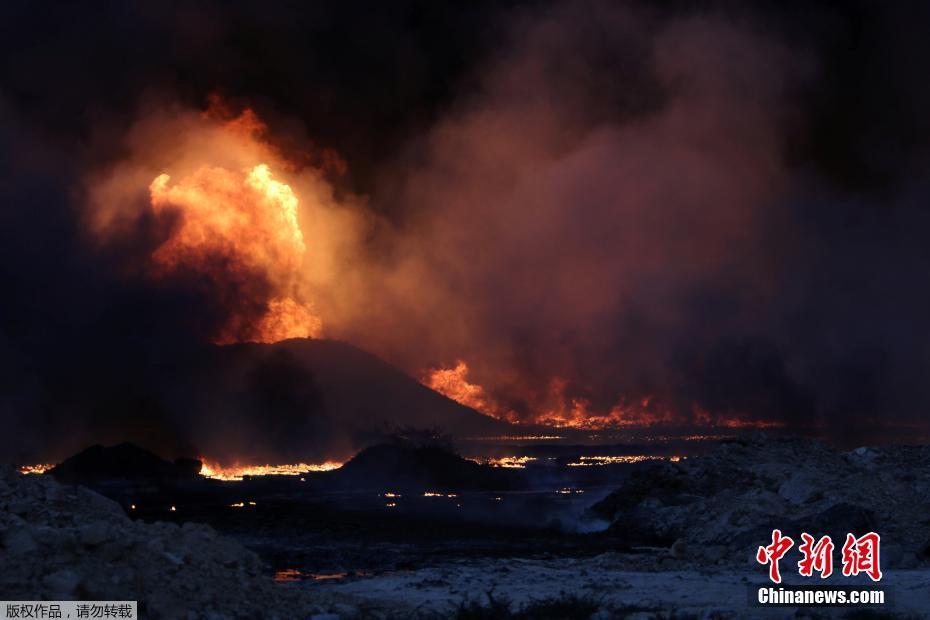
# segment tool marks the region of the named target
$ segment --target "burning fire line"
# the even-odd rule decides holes
[[[551,379],[548,391],[541,400],[540,411],[527,419],[500,405],[481,385],[469,381],[469,365],[459,359],[453,366],[428,369],[421,377],[421,383],[455,401],[489,416],[516,424],[535,424],[558,428],[568,428],[599,431],[631,427],[656,427],[689,423],[711,427],[737,429],[746,428],[779,428],[784,426],[783,422],[768,420],[755,420],[739,415],[712,414],[696,404],[692,406],[690,418],[662,405],[659,399],[647,396],[634,400],[623,398],[607,412],[600,413],[591,409],[590,402],[583,398],[568,396],[567,381],[558,377]],[[522,439],[561,439],[561,436],[535,436]]]
[[[244,465],[222,466],[216,463],[201,459],[203,464],[200,472],[204,477],[226,481],[241,481],[247,476],[253,477],[258,476],[297,476],[312,472],[330,471],[341,467],[343,463],[332,461],[327,461],[323,463],[311,464],[305,463],[270,465]]]
[[[503,441],[552,441],[565,439],[565,437],[560,435],[502,435],[498,436],[486,436],[464,437],[461,438],[462,441],[492,441],[496,442]]]
[[[56,466],[53,464],[36,464],[32,465],[26,465],[19,467],[19,472],[24,475],[37,474],[43,474],[51,469]]]
[[[509,456],[507,457],[480,459],[475,460],[480,464],[485,464],[495,467],[521,469],[525,468],[527,463],[530,463],[539,460],[535,457],[523,456]]]
[[[656,461],[667,460],[673,462],[677,462],[686,457],[676,456],[631,455],[624,455],[622,456],[581,456],[578,461],[566,463],[570,467],[578,467],[597,466],[617,464],[631,464],[649,461]]]

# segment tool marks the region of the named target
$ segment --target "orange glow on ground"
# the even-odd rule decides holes
[[[240,465],[224,466],[202,459],[201,475],[208,478],[227,481],[241,481],[246,476],[266,476],[270,475],[291,476],[298,476],[311,472],[330,471],[341,467],[342,463],[331,461],[314,464],[305,463],[272,465],[268,464],[262,465]]]
[[[56,466],[53,464],[35,464],[33,465],[25,465],[20,467],[19,470],[20,473],[25,475],[34,474],[43,474],[51,469]]]

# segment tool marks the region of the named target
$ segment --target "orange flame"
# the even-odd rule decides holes
[[[453,368],[437,368],[428,370],[421,379],[422,383],[428,387],[461,404],[469,407],[487,415],[497,417],[497,407],[493,405],[485,391],[480,385],[473,384],[468,381],[469,366],[463,361],[458,360]]]
[[[328,208],[335,203],[321,163],[296,150],[285,152],[268,141],[268,129],[250,108],[235,115],[219,97],[212,97],[208,111],[198,114],[176,109],[154,111],[139,121],[127,135],[128,155],[122,162],[89,178],[87,224],[99,241],[118,245],[130,234],[143,230],[159,235],[157,245],[137,264],[129,264],[130,274],[140,269],[151,279],[195,289],[208,304],[205,314],[194,316],[209,320],[207,337],[219,344],[248,341],[271,342],[298,337],[320,337],[323,325],[312,302],[320,281],[333,276],[331,264],[320,262],[335,237],[340,240],[352,224],[334,220]],[[149,201],[137,201],[139,190],[148,186]],[[312,236],[309,221],[315,222]],[[150,228],[152,219],[160,226]]]
[[[649,395],[633,400],[622,397],[610,410],[603,412],[592,410],[589,400],[567,394],[568,381],[558,377],[553,378],[536,414],[521,419],[512,411],[506,410],[480,385],[470,382],[468,378],[469,368],[466,362],[458,360],[453,367],[429,369],[420,379],[423,384],[453,400],[487,415],[516,424],[537,424],[558,428],[572,428],[597,431],[629,427],[647,427],[693,423],[703,426],[727,428],[776,428],[784,426],[780,421],[755,420],[745,416],[729,414],[712,414],[697,405],[692,406],[691,419],[662,404],[661,399]]]
[[[267,164],[260,164],[240,172],[205,165],[172,185],[169,174],[161,174],[150,184],[151,204],[156,215],[177,210],[181,220],[170,238],[157,248],[152,257],[156,277],[169,277],[180,272],[193,272],[215,279],[237,280],[250,274],[258,274],[268,280],[272,289],[281,292],[293,287],[306,248],[297,217],[298,200],[290,186],[275,179]],[[240,341],[273,342],[294,337],[318,337],[323,329],[320,319],[311,312],[310,306],[286,294],[267,299],[263,314],[254,318],[248,308],[241,312],[233,310],[227,322],[216,336],[215,342],[223,344]]]
[[[200,474],[208,478],[227,481],[241,481],[246,476],[258,476],[275,475],[298,476],[310,472],[330,471],[341,467],[342,463],[331,461],[311,464],[305,463],[270,465],[243,465],[237,464],[230,466],[225,466],[201,458],[202,465]]]
[[[34,464],[32,465],[24,465],[19,468],[19,472],[24,475],[35,474],[43,474],[48,471],[52,469],[55,465],[51,464]]]

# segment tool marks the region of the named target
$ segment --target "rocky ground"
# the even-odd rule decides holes
[[[668,547],[677,559],[700,566],[717,565],[743,567],[754,558],[758,546],[769,540],[775,527],[798,540],[802,530],[816,537],[829,533],[839,549],[847,532],[862,534],[872,530],[882,535],[882,567],[908,569],[930,565],[930,446],[899,446],[884,449],[863,447],[842,453],[810,440],[788,440],[727,441],[706,456],[674,462],[654,463],[633,473],[616,491],[593,507],[594,512],[612,522],[611,531],[631,543]]]
[[[130,520],[118,504],[80,486],[61,485],[48,476],[23,476],[9,466],[0,468],[0,598],[7,600],[138,600],[145,618],[294,618],[294,610],[301,610],[299,617],[309,617],[322,610],[313,600],[325,598],[295,589],[280,588],[274,584],[259,557],[231,539],[218,536],[212,528],[198,524],[146,523]]]
[[[617,481],[618,489],[591,507],[592,513],[610,524],[607,532],[591,535],[592,550],[599,541],[623,541],[607,552],[565,554],[558,546],[526,556],[486,555],[422,558],[411,566],[317,582],[275,583],[267,560],[204,524],[132,521],[118,504],[80,486],[60,484],[48,476],[23,476],[11,468],[0,468],[0,598],[8,600],[103,599],[139,600],[147,618],[515,618],[785,618],[789,617],[930,618],[930,447],[864,448],[840,453],[813,442],[794,440],[728,441],[706,456],[637,466]],[[768,541],[774,526],[798,540],[801,531],[842,541],[846,532],[878,531],[882,536],[883,585],[894,590],[894,606],[878,611],[840,609],[763,609],[748,606],[749,586],[765,583],[765,569],[754,561],[755,548]],[[796,575],[796,547],[782,563],[787,583],[809,583]],[[870,582],[835,575],[830,582],[839,585]]]
[[[930,617],[930,570],[886,571],[884,581],[893,591],[894,603],[886,608],[766,608],[750,606],[747,598],[762,581],[754,571],[713,568],[708,570],[670,566],[661,570],[632,568],[627,556],[609,553],[586,559],[456,561],[414,571],[396,572],[367,579],[315,585],[320,592],[338,593],[355,598],[357,608],[394,609],[392,617],[528,618],[604,620],[618,618],[631,620],[694,619],[734,620],[796,618],[913,619]],[[870,585],[868,578],[845,578],[838,576],[827,581],[834,585]],[[803,585],[809,582],[796,575],[785,575],[784,584]],[[495,605],[495,613],[468,613],[473,607]],[[502,601],[510,611],[501,612]]]

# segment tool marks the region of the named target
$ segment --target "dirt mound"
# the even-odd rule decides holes
[[[356,490],[369,488],[379,490],[387,489],[398,490],[455,492],[473,490],[506,490],[518,487],[522,482],[515,472],[481,465],[465,459],[446,449],[435,446],[409,446],[389,444],[381,444],[364,449],[339,469],[317,478],[321,485]]]
[[[144,449],[128,442],[109,447],[94,445],[67,459],[50,470],[50,474],[60,481],[75,482],[80,481],[108,479],[170,479],[197,476],[202,464],[194,459],[179,459],[174,463],[167,461]]]

